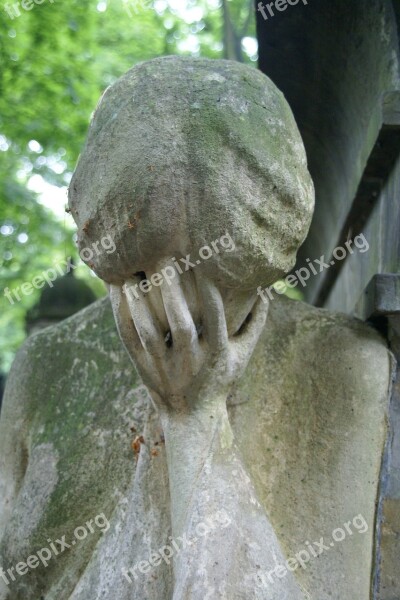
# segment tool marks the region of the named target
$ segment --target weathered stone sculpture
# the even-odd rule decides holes
[[[279,297],[268,306],[257,295],[257,287],[270,284],[293,266],[297,249],[306,235],[313,208],[313,190],[299,133],[283,96],[263,74],[237,63],[169,57],[138,65],[106,91],[97,109],[70,188],[70,206],[78,227],[81,248],[111,234],[117,252],[98,256],[91,266],[109,284],[112,309],[124,350],[118,337],[108,299],[100,301],[66,322],[31,338],[20,352],[9,381],[1,423],[1,467],[2,599],[88,600],[94,598],[147,599],[254,598],[273,600],[368,598],[374,545],[375,504],[386,431],[385,417],[390,375],[389,354],[376,332],[360,322]],[[61,553],[13,578],[7,570],[54,540],[71,539],[72,531],[103,513],[110,524],[101,537],[98,529]],[[135,463],[130,446],[131,426],[134,436]],[[341,541],[333,532],[341,529],[347,535]]]

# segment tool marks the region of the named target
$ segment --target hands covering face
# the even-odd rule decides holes
[[[227,396],[231,386],[244,372],[266,322],[268,307],[260,298],[254,301],[253,307],[237,331],[232,335],[228,334],[223,301],[220,292],[214,283],[202,275],[201,269],[194,269],[181,275],[177,273],[175,278],[169,282],[164,280],[159,287],[154,287],[144,294],[139,288],[140,276],[136,276],[121,286],[110,285],[110,296],[115,318],[121,339],[151,394],[154,402],[160,411],[194,411],[218,397]],[[161,263],[156,266],[158,273],[167,263]],[[130,293],[129,289],[134,287],[135,293]]]

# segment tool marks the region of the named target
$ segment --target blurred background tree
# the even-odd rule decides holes
[[[84,279],[99,297],[105,293],[103,285],[79,259],[74,242],[75,227],[70,215],[65,212],[67,187],[85,137],[91,115],[103,90],[136,63],[156,57],[172,54],[234,59],[256,64],[257,52],[253,3],[239,0],[105,0],[44,0],[43,4],[36,4],[28,11],[21,7],[15,11],[14,2],[0,4],[0,232],[0,372],[7,372],[16,351],[26,335],[24,321],[27,310],[38,301],[41,289],[13,304],[4,297],[4,288],[12,290],[70,256],[80,265],[76,270],[77,276]]]

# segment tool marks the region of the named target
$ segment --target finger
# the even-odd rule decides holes
[[[167,334],[169,330],[169,325],[166,313],[164,307],[162,295],[159,287],[152,285],[152,286],[147,295],[148,300],[150,309],[160,328],[162,330],[164,339]]]
[[[192,269],[187,270],[189,271],[183,273],[180,278],[180,282],[187,305],[195,325],[198,333],[202,328],[202,323],[200,311],[200,305],[199,298],[196,286],[196,282],[194,273]]]
[[[143,365],[145,357],[144,354],[144,350],[131,316],[125,295],[122,290],[123,287],[111,284],[109,288],[109,294],[115,321],[119,335],[128,353],[134,361],[139,367]]]
[[[173,279],[165,280],[160,288],[161,294],[171,333],[173,346],[177,350],[193,353],[197,352],[199,343],[197,331],[190,311],[187,302],[183,288],[181,278],[177,273]],[[169,261],[159,266],[168,266]]]
[[[158,322],[154,317],[149,300],[146,294],[140,290],[139,285],[141,279],[137,277],[133,279],[127,280],[123,287],[130,313],[138,335],[143,347],[150,356],[156,358],[160,358],[164,356],[166,347],[162,330]]]
[[[221,291],[225,312],[225,316],[227,323],[228,333],[229,339],[239,331],[253,307],[257,298],[257,293],[252,294],[247,290],[238,290],[230,288],[226,288]]]
[[[220,293],[217,287],[207,278],[201,275],[196,270],[196,280],[198,292],[201,300],[204,328],[204,336],[212,350],[219,351],[228,347],[228,335],[223,301]]]
[[[237,333],[233,338],[234,343],[239,345],[241,348],[243,353],[251,355],[257,343],[264,328],[268,314],[269,304],[262,300],[262,298],[257,298],[251,311]]]

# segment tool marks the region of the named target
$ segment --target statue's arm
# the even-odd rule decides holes
[[[254,487],[236,447],[225,406],[226,397],[206,399],[210,404],[217,402],[212,417],[206,411],[177,418],[163,418],[169,474],[174,538],[179,541],[180,551],[175,558],[174,571],[176,581],[173,599],[178,600],[189,598],[196,600],[208,597],[249,598],[275,600],[300,600],[304,596],[290,573],[282,580],[274,576],[275,567],[286,562],[265,510],[258,500]]]
[[[234,336],[228,336],[222,299],[217,288],[210,281],[197,277],[197,283],[202,321],[201,330],[194,322],[186,301],[184,288],[179,281],[161,287],[162,302],[167,315],[172,341],[168,347],[165,343],[165,333],[158,329],[156,312],[157,298],[143,295],[139,299],[131,298],[118,286],[111,286],[111,299],[119,330],[125,346],[137,365],[159,411],[165,435],[170,487],[173,537],[180,547],[174,561],[175,588],[173,600],[182,600],[189,597],[194,600],[206,597],[243,597],[299,600],[303,596],[290,574],[284,580],[257,578],[257,573],[267,573],[284,560],[278,541],[263,508],[257,499],[254,488],[237,451],[227,412],[226,401],[231,385],[243,373],[265,324],[267,313],[267,306],[257,301],[246,321]]]

